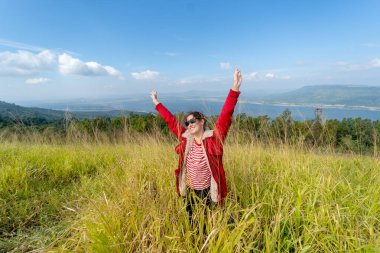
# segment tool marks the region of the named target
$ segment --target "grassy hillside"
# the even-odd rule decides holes
[[[306,86],[291,92],[275,95],[270,96],[264,99],[276,102],[281,102],[296,103],[309,104],[313,103],[326,104],[334,104],[354,106],[371,106],[380,107],[380,87],[353,86],[341,85],[317,85],[315,86]]]
[[[10,103],[0,101],[0,119],[10,119],[16,122],[23,122],[23,120],[33,120],[36,124],[37,120],[41,120],[44,122],[50,122],[62,119],[66,117],[66,112],[62,110],[54,110],[35,107],[25,107]],[[97,110],[75,111],[70,111],[69,115],[79,119],[83,119],[85,118],[89,119],[93,119],[97,117],[117,117],[123,115],[127,115],[131,113],[131,111],[121,110]],[[139,114],[144,114],[142,113],[136,113]]]
[[[126,145],[64,145],[0,144],[0,252],[26,252],[32,250],[111,252],[164,252],[173,251],[196,252],[202,249],[206,252],[277,252],[332,252],[358,250],[373,252],[380,250],[380,181],[379,160],[367,157],[320,155],[284,147],[263,147],[252,144],[229,143],[225,148],[225,165],[230,192],[223,208],[214,207],[206,221],[198,212],[199,222],[194,225],[189,224],[182,200],[178,198],[175,192],[174,170],[177,164],[177,157],[174,152],[173,143],[163,142],[160,138],[143,136],[133,142],[127,141]]]
[[[64,112],[60,111],[38,108],[32,108],[24,107],[13,104],[0,101],[0,117],[5,118],[36,118],[40,118],[52,120],[56,120],[64,117]]]

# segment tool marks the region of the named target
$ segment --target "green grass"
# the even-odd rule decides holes
[[[63,252],[239,252],[342,252],[349,251],[380,252],[380,162],[376,158],[355,156],[322,155],[287,147],[263,147],[259,145],[230,143],[225,146],[224,163],[230,191],[223,208],[213,207],[206,217],[202,215],[201,205],[197,213],[198,221],[193,225],[189,224],[183,202],[176,194],[174,171],[178,163],[173,143],[160,141],[160,139],[146,136],[134,143],[129,141],[125,145],[91,144],[54,145],[32,144],[0,144],[0,252],[54,251]]]

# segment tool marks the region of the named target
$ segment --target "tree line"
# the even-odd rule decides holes
[[[240,114],[234,116],[230,133],[232,141],[256,141],[262,143],[300,145],[309,147],[326,148],[332,148],[339,151],[361,153],[372,153],[377,155],[380,142],[380,121],[358,118],[346,118],[342,120],[329,120],[323,121],[319,119],[300,121],[293,120],[290,110],[286,110],[273,120],[266,115],[256,117]],[[99,117],[92,119],[78,119],[69,115],[64,119],[54,120],[49,120],[42,118],[8,118],[0,117],[0,137],[4,140],[12,138],[20,139],[33,133],[53,139],[66,138],[71,135],[80,138],[84,138],[88,141],[95,140],[115,140],[126,134],[158,134],[170,138],[169,128],[160,116],[153,114],[132,114],[112,118],[108,117]],[[217,116],[208,117],[208,127],[213,128]],[[181,123],[184,119],[184,113],[175,115]]]

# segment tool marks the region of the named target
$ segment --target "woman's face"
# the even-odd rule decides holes
[[[195,119],[193,115],[192,114],[187,117],[187,122],[190,124],[187,127],[191,135],[197,135],[203,132],[204,124],[204,120],[202,119]]]

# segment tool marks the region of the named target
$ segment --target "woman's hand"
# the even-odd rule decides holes
[[[242,77],[241,73],[239,69],[236,69],[234,75],[234,83],[232,87],[232,90],[237,91],[239,91],[242,81]]]
[[[151,91],[150,95],[154,104],[156,105],[160,103],[157,98],[157,91]]]

